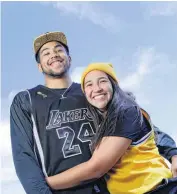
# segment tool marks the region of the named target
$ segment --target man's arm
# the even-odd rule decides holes
[[[158,129],[155,125],[154,128],[156,136],[156,143],[158,147],[159,151],[160,154],[171,162],[172,157],[175,155],[177,155],[177,149],[175,141],[167,134]]]
[[[177,149],[175,141],[167,134],[158,129],[155,125],[154,128],[154,129],[156,137],[156,143],[160,154],[165,158],[170,161],[172,165],[171,164],[171,168],[173,176],[173,177],[177,177]]]
[[[12,103],[10,111],[10,125],[11,137],[12,151],[14,163],[17,175],[26,192],[26,193],[31,194],[53,194],[52,193],[45,180],[45,178],[36,157],[34,153],[34,143],[32,129],[32,124],[30,112],[29,99],[27,93],[28,92],[20,92],[20,93],[16,95]]]

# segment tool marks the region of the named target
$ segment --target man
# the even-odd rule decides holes
[[[88,183],[83,183],[78,187],[61,191],[51,191],[46,182],[46,178],[45,177],[57,174],[79,164],[88,160],[91,156],[90,147],[91,139],[94,134],[94,130],[93,123],[88,113],[85,98],[81,91],[80,85],[72,82],[69,74],[69,70],[71,63],[71,58],[69,53],[69,49],[65,35],[61,32],[51,32],[39,36],[34,42],[35,57],[37,61],[39,70],[44,74],[45,82],[45,86],[39,85],[36,87],[29,90],[18,93],[13,100],[11,107],[11,137],[13,156],[16,172],[25,190],[29,194],[49,194],[53,193],[60,194],[75,194],[108,193],[105,187],[105,183],[102,179]],[[167,148],[169,142],[165,142]]]
[[[93,124],[89,122],[91,119],[88,114],[85,101],[80,88],[80,84],[72,83],[69,73],[69,69],[71,64],[71,59],[65,35],[61,32],[54,32],[42,35],[34,41],[34,46],[35,56],[38,63],[39,70],[44,74],[45,82],[45,86],[40,85],[29,90],[21,92],[15,96],[11,108],[11,131],[12,147],[15,167],[19,178],[26,192],[30,194],[58,193],[65,194],[77,193],[77,194],[108,193],[106,187],[104,180],[97,180],[90,183],[83,183],[79,187],[71,189],[59,191],[51,191],[47,185],[45,179],[45,177],[56,174],[83,162],[87,161],[91,155],[90,150],[91,138],[94,133],[93,128]]]

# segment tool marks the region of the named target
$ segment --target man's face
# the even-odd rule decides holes
[[[54,41],[46,43],[42,46],[39,52],[39,56],[40,62],[38,65],[40,71],[44,73],[46,75],[53,77],[61,77],[67,73],[70,67],[71,59],[66,50],[64,46],[58,42]]]

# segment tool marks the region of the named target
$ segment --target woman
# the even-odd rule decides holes
[[[93,141],[92,148],[93,154],[90,160],[57,175],[47,178],[48,184],[54,189],[62,189],[79,185],[84,181],[87,181],[99,178],[107,173],[106,177],[108,188],[111,194],[142,194],[150,191],[154,189],[161,183],[163,179],[173,177],[163,158],[159,154],[154,139],[154,134],[148,114],[144,112],[142,112],[138,104],[122,91],[118,84],[118,80],[111,64],[101,63],[95,63],[89,65],[82,74],[81,85],[83,91],[89,103],[89,109],[93,118],[93,120],[97,130]]]

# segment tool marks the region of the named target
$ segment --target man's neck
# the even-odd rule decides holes
[[[64,77],[60,78],[46,77],[45,82],[45,86],[49,88],[58,89],[67,88],[71,85],[72,81],[69,75],[65,75],[67,76],[62,76]]]

